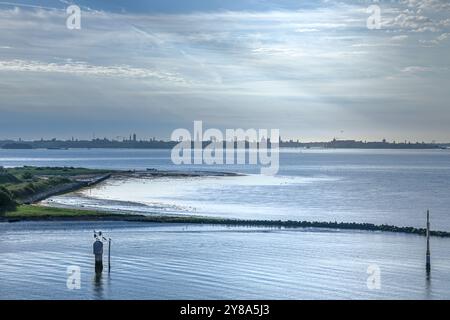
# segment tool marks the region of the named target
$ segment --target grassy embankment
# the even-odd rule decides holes
[[[59,188],[74,186],[80,184],[79,178],[93,177],[109,173],[109,171],[67,167],[31,167],[26,167],[10,168],[6,169],[0,166],[0,213],[13,210],[16,206],[26,202],[43,193],[55,191]]]

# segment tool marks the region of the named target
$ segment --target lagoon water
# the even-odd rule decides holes
[[[118,149],[102,150],[0,150],[0,165],[8,166],[27,165],[74,166],[95,168],[132,169],[204,170],[241,172],[249,175],[242,177],[212,177],[181,179],[156,179],[152,180],[132,179],[125,181],[112,180],[93,189],[67,196],[53,198],[54,204],[92,206],[97,208],[126,210],[144,213],[169,213],[207,215],[250,219],[303,220],[383,223],[404,226],[424,227],[425,210],[431,210],[433,228],[441,230],[450,230],[450,150],[302,150],[290,149],[282,151],[280,157],[280,170],[277,176],[269,177],[259,175],[259,169],[254,166],[198,166],[174,166],[170,159],[170,150],[124,150]]]
[[[46,222],[42,223],[28,223],[0,224],[0,298],[45,299],[376,299],[435,299],[450,298],[450,240],[432,239],[433,262],[432,277],[428,282],[425,277],[424,262],[425,243],[423,237],[382,233],[348,232],[324,230],[284,230],[261,228],[235,228],[157,224],[119,223]],[[100,229],[113,238],[112,251],[111,273],[107,273],[107,263],[101,277],[95,277],[91,243],[93,229]],[[79,290],[68,290],[67,285],[67,268],[71,266],[79,266],[81,271],[81,286]],[[369,289],[366,284],[369,276],[366,269],[375,264],[380,269],[380,289]]]
[[[324,298],[424,298],[450,298],[450,239],[432,239],[432,279],[426,282],[424,271],[424,237],[385,233],[332,231],[328,230],[290,230],[172,225],[139,225],[127,223],[16,223],[0,225],[0,298],[128,299],[265,298],[283,299]],[[219,177],[110,180],[93,188],[76,193],[52,198],[49,204],[60,206],[91,206],[97,208],[153,214],[173,214],[219,216],[250,219],[337,221],[383,223],[405,226],[424,227],[425,209],[431,209],[432,229],[450,231],[450,150],[282,150],[280,157],[280,173],[274,177],[259,176],[259,168],[252,166],[175,166],[170,162],[170,150],[0,150],[0,165],[76,166],[94,168],[232,171],[248,174],[236,177]],[[95,282],[90,248],[93,228],[105,230],[114,240],[113,249],[114,265],[112,273]],[[67,267],[71,264],[81,266],[83,283],[81,290],[68,290],[65,285]],[[381,290],[369,290],[366,285],[367,267],[373,263],[381,267]]]

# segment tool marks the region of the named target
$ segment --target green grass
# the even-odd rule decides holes
[[[8,218],[22,219],[33,218],[37,219],[56,218],[99,218],[104,217],[115,218],[119,218],[119,220],[129,220],[155,222],[199,223],[219,221],[219,219],[188,216],[147,216],[136,214],[126,214],[105,212],[87,209],[78,209],[60,208],[37,205],[20,205],[14,210],[8,211],[3,214],[3,217]]]
[[[22,205],[17,207],[15,211],[11,211],[4,213],[3,217],[10,218],[35,218],[68,217],[86,217],[113,216],[113,214],[106,213],[102,212],[85,210],[75,209],[67,209],[50,207],[31,205]]]
[[[62,177],[52,177],[48,179],[35,179],[34,181],[24,182],[16,184],[8,184],[4,186],[13,194],[15,199],[22,199],[26,197],[30,196],[36,193],[44,191],[61,184],[69,183],[70,181],[69,179]]]
[[[72,176],[94,174],[103,174],[110,173],[112,170],[102,170],[81,168],[67,167],[39,167],[26,166],[22,167],[4,169],[6,172],[12,175],[21,180],[24,174],[28,173],[34,176]]]
[[[28,218],[40,220],[44,220],[47,218],[102,218],[109,218],[121,220],[155,222],[180,223],[201,223],[219,221],[221,219],[189,216],[147,216],[136,214],[128,214],[104,212],[87,209],[78,209],[60,208],[37,205],[20,205],[14,210],[8,211],[3,214],[3,217],[9,219],[26,219]]]
[[[20,182],[20,181],[16,176],[11,174],[7,172],[0,172],[0,184],[15,183]]]

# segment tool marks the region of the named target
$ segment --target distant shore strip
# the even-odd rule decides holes
[[[368,223],[344,222],[295,221],[289,220],[285,221],[281,220],[249,220],[188,216],[156,216],[152,215],[148,216],[131,214],[114,214],[85,210],[70,210],[72,214],[56,214],[59,210],[64,211],[64,209],[50,208],[40,207],[53,212],[47,214],[43,213],[39,215],[26,215],[6,216],[0,217],[0,221],[8,222],[31,221],[116,221],[131,222],[156,223],[204,224],[228,226],[257,227],[283,228],[287,229],[294,228],[306,228],[361,231],[390,232],[396,233],[411,234],[422,236],[426,235],[426,228],[404,227],[383,224],[379,225]],[[430,236],[445,238],[450,238],[450,232],[442,231],[430,231]],[[77,211],[83,212],[80,214],[73,214]]]

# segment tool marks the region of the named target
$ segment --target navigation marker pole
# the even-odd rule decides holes
[[[108,272],[110,272],[111,268],[111,238],[109,238],[108,247]]]
[[[426,260],[426,271],[428,276],[430,275],[431,269],[430,249],[430,227],[429,214],[429,210],[427,210],[427,226],[426,233],[427,241]]]

